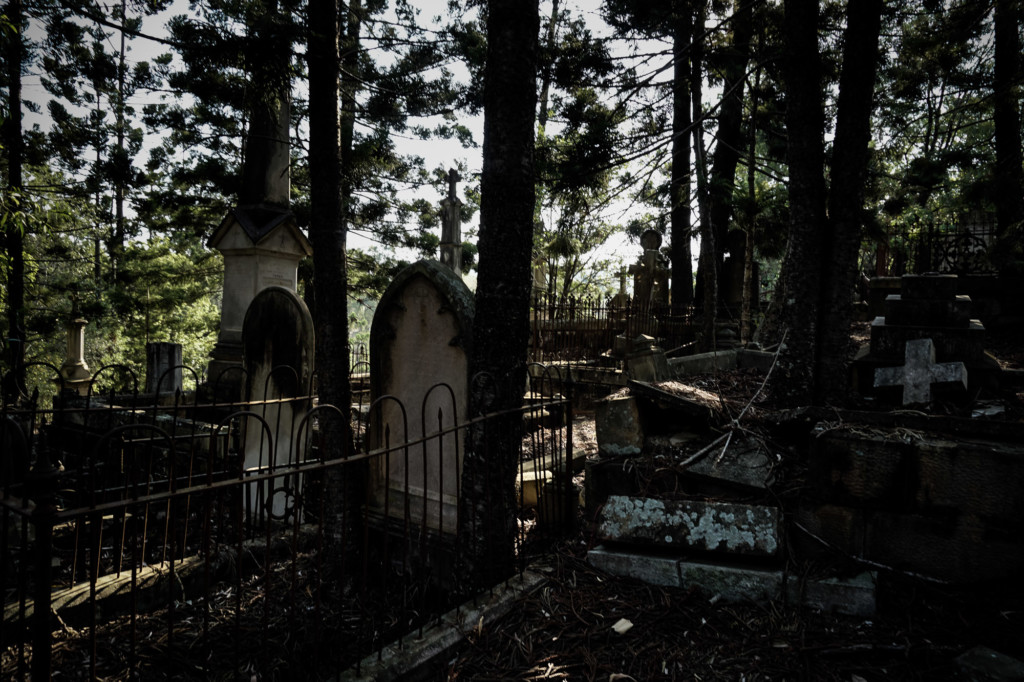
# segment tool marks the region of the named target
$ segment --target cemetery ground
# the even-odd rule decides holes
[[[524,599],[496,626],[469,632],[466,649],[435,676],[444,680],[795,680],[846,680],[1022,679],[1024,667],[1011,661],[1001,670],[987,658],[990,649],[1020,661],[1024,658],[1024,590],[1018,576],[994,580],[945,580],[896,565],[863,559],[830,545],[803,528],[784,539],[792,556],[784,571],[799,583],[824,575],[851,577],[871,570],[876,588],[875,612],[863,617],[805,604],[791,592],[773,601],[734,601],[708,587],[670,587],[598,570],[587,557],[601,541],[592,510],[586,511],[581,534],[561,544],[546,563],[547,584]],[[688,377],[686,394],[699,399],[708,394],[735,414],[753,398],[744,426],[770,441],[777,432],[781,414],[758,392],[765,372],[748,368]],[[806,494],[809,485],[806,458],[791,450],[778,460],[772,492],[746,495],[743,501],[755,504],[770,496],[784,507]],[[664,499],[686,496],[671,471],[671,458],[655,451],[632,472],[637,490]],[[1008,390],[982,391],[974,411],[975,419],[1020,422],[1024,415],[1024,384]],[[990,333],[987,346],[1006,370],[1024,368],[1024,349],[1012,331]],[[585,420],[574,431],[581,447],[597,450],[591,423]],[[869,339],[869,323],[856,323],[850,336],[859,347]],[[935,412],[963,416],[964,408],[936,401]],[[700,450],[707,438],[690,446],[690,452]],[[817,543],[819,551],[805,551]]]
[[[823,575],[849,577],[871,570],[877,587],[876,610],[870,615],[851,616],[806,604],[789,592],[774,600],[735,601],[714,589],[657,585],[594,568],[587,555],[599,545],[598,512],[592,503],[579,511],[578,532],[554,542],[540,533],[536,510],[524,512],[520,525],[528,534],[523,553],[546,580],[538,589],[520,598],[502,620],[483,627],[466,623],[463,648],[419,671],[420,679],[457,680],[541,679],[606,680],[704,679],[911,680],[959,679],[965,656],[979,656],[980,646],[1019,660],[1024,659],[1024,592],[1018,578],[942,578],[906,565],[873,560],[827,542],[806,526],[783,536],[786,578],[803,584]],[[269,542],[250,558],[255,566],[222,565],[234,577],[215,588],[206,603],[185,599],[152,610],[134,609],[96,624],[71,610],[56,620],[52,650],[55,679],[127,679],[129,640],[136,666],[143,661],[146,679],[239,679],[335,679],[343,661],[352,661],[368,613],[387,612],[352,597],[340,609],[306,586],[305,578],[322,570],[313,538],[299,533],[291,543]],[[744,504],[776,504],[792,513],[813,487],[806,445],[812,434],[803,413],[776,409],[762,388],[766,370],[747,367],[695,375],[655,384],[707,409],[719,426],[736,418],[744,434],[757,437],[772,455],[772,486],[729,493],[729,500]],[[635,492],[663,500],[702,498],[714,502],[724,495],[716,486],[689,487],[676,469],[726,432],[710,427],[678,446],[664,438],[619,473]],[[936,399],[932,412],[992,426],[1019,424],[1024,417],[1024,384],[980,391],[972,408]],[[594,403],[574,414],[574,450],[592,462],[599,460]],[[1024,369],[1024,352],[1013,332],[991,331],[986,345],[1008,371]],[[418,636],[413,621],[397,619],[374,622],[376,641]],[[16,645],[3,652],[3,677],[16,677],[19,658]],[[387,593],[397,603],[426,605],[429,595],[401,591]],[[295,641],[322,642],[308,656],[295,658]],[[771,562],[763,557],[747,557],[740,565],[758,567]],[[574,481],[589,494],[593,484],[580,472]],[[867,340],[867,326],[854,327],[853,340]],[[847,427],[868,436],[875,427],[859,424]],[[666,549],[648,548],[654,557],[671,555]],[[1012,668],[1008,676],[975,679],[1019,679]],[[839,417],[827,422],[842,431]],[[217,573],[217,561],[203,568]],[[891,413],[916,412],[893,407]]]

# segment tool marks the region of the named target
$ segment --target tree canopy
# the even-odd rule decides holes
[[[688,0],[649,4],[550,0],[537,6],[534,130],[533,265],[545,267],[548,291],[562,296],[605,290],[632,240],[651,227],[669,236],[674,313],[704,308],[704,343],[713,343],[715,314],[758,259],[764,272],[783,270],[776,302],[819,290],[813,281],[789,280],[822,258],[829,298],[813,304],[816,310],[834,310],[859,270],[878,275],[914,266],[907,244],[923,233],[962,229],[968,220],[994,225],[984,237],[995,267],[1010,272],[1021,263],[1021,8],[1019,0],[870,2],[878,27],[864,29],[862,7],[842,0],[804,2],[808,15],[795,24],[794,3]],[[59,363],[59,333],[72,311],[92,320],[96,355],[124,360],[147,338],[186,340],[198,365],[215,333],[220,279],[207,239],[240,195],[249,143],[268,92],[285,93],[291,149],[290,207],[303,230],[314,225],[316,177],[311,29],[317,28],[314,5],[286,0],[196,0],[185,9],[167,2],[7,0],[0,23],[3,44],[2,251],[5,363],[9,368],[20,353]],[[436,252],[445,171],[454,164],[465,179],[463,219],[474,221],[481,203],[479,135],[491,2],[453,0],[442,9],[412,0],[365,0],[342,6],[335,27],[340,51],[328,68],[338,77],[339,223],[346,236],[344,286],[354,296],[373,298],[405,260]],[[761,336],[766,340],[812,317],[779,313]],[[877,55],[877,67],[855,82],[850,59],[865,63],[866,50]],[[816,232],[822,243],[803,256],[793,252],[794,240]],[[697,234],[703,250],[696,293],[690,247]],[[476,230],[469,229],[463,262],[475,268]],[[759,302],[744,300],[748,331],[759,320]],[[317,266],[308,263],[301,271],[311,302]],[[425,140],[441,141],[446,159],[427,158]],[[816,315],[816,324],[840,328],[846,316]],[[819,401],[833,390],[803,387],[802,396]],[[815,351],[830,359],[841,351],[833,344]]]

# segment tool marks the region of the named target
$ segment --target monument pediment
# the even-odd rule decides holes
[[[246,249],[255,247],[269,249],[276,252],[293,253],[300,256],[312,256],[312,246],[306,237],[298,227],[294,214],[289,210],[276,207],[259,206],[237,207],[231,210],[208,241],[207,246],[221,251]]]

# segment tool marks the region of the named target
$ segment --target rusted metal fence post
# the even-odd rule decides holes
[[[33,491],[35,505],[30,520],[35,529],[33,588],[33,609],[31,629],[32,652],[31,675],[35,682],[51,679],[51,635],[52,547],[53,529],[56,512],[56,491],[59,471],[49,458],[43,443],[29,479],[29,489]]]

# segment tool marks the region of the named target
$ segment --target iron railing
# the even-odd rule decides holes
[[[0,416],[0,586],[5,597],[0,642],[3,679],[48,679],[59,674],[114,679],[316,679],[332,676],[449,609],[465,591],[458,582],[460,558],[475,535],[452,532],[432,522],[431,506],[454,494],[457,528],[465,528],[458,491],[432,491],[427,470],[460,465],[463,447],[487,448],[509,440],[487,430],[529,422],[519,449],[521,474],[532,467],[545,471],[550,484],[537,486],[539,527],[555,534],[561,522],[575,516],[576,496],[572,491],[572,394],[548,397],[539,388],[555,383],[548,371],[533,370],[542,379],[521,410],[455,420],[456,425],[442,430],[428,425],[447,423],[442,408],[401,405],[400,417],[380,418],[386,395],[365,409],[342,410],[307,395],[248,403],[203,403],[177,392],[172,399],[131,394],[76,398],[62,395],[45,406],[39,394],[3,404]],[[328,420],[351,420],[353,445],[332,446],[323,439]],[[511,575],[526,568],[526,530],[537,516],[522,510]],[[422,421],[424,437],[411,442],[397,442],[411,417]],[[276,406],[309,405],[289,421]],[[373,486],[401,467],[400,485]],[[245,467],[246,452],[259,447],[259,466]],[[520,505],[531,491],[520,485]]]
[[[537,362],[599,365],[604,364],[614,365],[615,361],[611,354],[617,336],[632,339],[642,334],[654,337],[666,351],[685,346],[696,338],[693,310],[688,308],[683,315],[674,314],[668,306],[638,306],[627,300],[619,303],[590,298],[539,296],[534,299],[531,311],[530,359]]]

